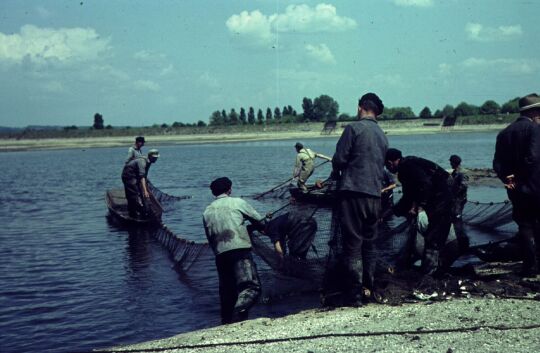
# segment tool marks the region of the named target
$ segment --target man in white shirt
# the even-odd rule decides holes
[[[312,174],[314,170],[314,159],[317,157],[331,162],[331,158],[322,154],[317,153],[308,148],[306,148],[299,142],[295,143],[295,148],[297,152],[295,167],[293,173],[293,178],[297,178],[297,185],[302,191],[307,192],[306,184],[307,180]]]
[[[221,306],[221,316],[222,324],[230,323],[247,319],[249,310],[256,302],[261,292],[261,288],[256,267],[251,254],[251,241],[246,226],[248,220],[256,229],[264,230],[264,218],[249,204],[243,199],[230,196],[232,191],[232,182],[226,176],[213,181],[210,186],[212,193],[216,198],[206,209],[203,214],[203,223],[208,241],[216,257],[216,263],[219,279],[219,290]]]

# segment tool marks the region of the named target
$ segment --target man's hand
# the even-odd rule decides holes
[[[145,198],[149,198],[150,196],[148,191],[144,191],[143,193],[143,197]]]
[[[507,183],[504,184],[505,188],[510,190],[514,190],[516,186],[515,181],[515,177],[512,173],[512,175],[508,175],[506,178]]]

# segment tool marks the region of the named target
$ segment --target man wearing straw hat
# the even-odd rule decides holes
[[[496,148],[493,163],[493,168],[507,189],[508,196],[513,206],[513,219],[518,224],[520,241],[523,254],[523,267],[520,275],[527,276],[535,276],[539,271],[540,229],[540,128],[538,124],[540,120],[540,95],[533,93],[519,99],[520,117],[499,133],[496,142]]]

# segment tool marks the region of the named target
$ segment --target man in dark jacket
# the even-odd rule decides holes
[[[518,225],[523,255],[523,267],[522,272],[523,276],[535,275],[539,270],[540,233],[539,235],[540,219],[540,129],[535,122],[540,116],[540,97],[536,94],[531,94],[520,99],[519,104],[521,116],[498,134],[496,142],[496,148],[493,163],[493,168],[507,189],[508,196],[513,206],[513,219]]]
[[[358,116],[359,120],[346,126],[336,146],[336,151],[332,159],[333,169],[333,175],[338,178],[338,199],[337,210],[342,235],[344,264],[347,272],[346,296],[345,301],[348,305],[357,306],[362,305],[363,288],[372,289],[375,263],[368,263],[366,255],[372,251],[373,241],[377,236],[377,231],[381,202],[381,194],[385,154],[388,146],[387,138],[377,123],[376,117],[383,112],[384,106],[379,97],[373,93],[367,93],[359,99],[358,110]]]
[[[317,223],[313,217],[305,215],[299,212],[292,211],[283,214],[267,222],[264,234],[269,237],[274,245],[275,251],[282,257],[286,254],[292,257],[305,259],[308,252],[313,242],[317,229]]]
[[[129,216],[133,218],[142,218],[147,216],[145,208],[146,200],[149,196],[149,192],[147,182],[147,177],[151,164],[155,163],[159,157],[159,153],[157,149],[151,149],[148,153],[147,157],[144,156],[133,159],[125,164],[122,174],[122,179],[124,186]]]
[[[387,168],[393,173],[397,173],[400,182],[402,186],[403,195],[399,202],[394,206],[394,213],[398,216],[416,216],[421,209],[425,210],[429,224],[425,236],[425,245],[421,268],[422,272],[433,275],[439,267],[439,254],[446,242],[451,224],[451,190],[452,180],[449,174],[440,166],[428,160],[414,156],[402,157],[401,151],[390,147],[386,155]]]

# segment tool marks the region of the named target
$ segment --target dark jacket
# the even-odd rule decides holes
[[[513,174],[517,187],[517,191],[527,194],[536,193],[540,193],[540,180],[539,176],[540,162],[540,129],[531,119],[521,116],[498,134],[496,144],[493,167],[499,178],[505,183],[507,182],[506,177]]]
[[[453,180],[452,187],[452,194],[453,198],[456,202],[461,203],[466,202],[467,198],[468,183],[469,179],[468,175],[467,175],[466,171],[461,168],[459,168],[452,171],[451,175]]]
[[[424,209],[429,213],[436,208],[439,209],[438,205],[447,203],[449,208],[451,200],[451,187],[452,181],[448,172],[438,165],[428,160],[419,157],[409,156],[401,159],[398,168],[397,175],[402,187],[403,196],[400,200],[394,207],[394,211],[396,215],[404,215],[411,209],[413,202]]]
[[[125,180],[135,179],[139,180],[143,178],[147,178],[148,172],[151,165],[150,161],[145,157],[138,157],[126,163],[123,169],[122,175],[122,179]]]
[[[346,126],[336,146],[336,151],[332,160],[334,175],[339,175],[338,191],[351,191],[365,194],[376,197],[380,197],[382,188],[381,181],[383,178],[383,171],[386,151],[388,147],[388,142],[384,133],[378,125],[376,121],[372,119],[361,119]]]

